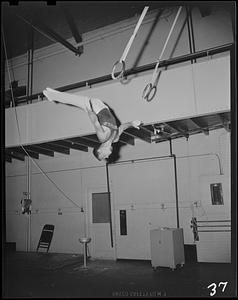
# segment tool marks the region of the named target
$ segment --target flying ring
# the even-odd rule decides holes
[[[122,61],[117,61],[114,65],[112,70],[112,74],[111,75],[113,79],[119,79],[123,77],[125,70],[125,63],[122,59]],[[114,76],[116,75],[114,74],[117,66],[120,62],[122,65],[122,69],[119,73],[118,76]]]
[[[143,92],[143,98],[146,99],[147,102],[150,102],[154,97],[156,93],[157,89],[158,88],[154,85],[151,84],[153,83],[148,83],[150,84],[147,84]],[[153,92],[152,96],[150,96],[152,92],[153,90]]]

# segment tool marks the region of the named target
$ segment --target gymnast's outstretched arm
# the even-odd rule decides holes
[[[113,141],[116,142],[118,141],[120,136],[123,132],[124,131],[129,128],[131,127],[135,127],[135,128],[139,129],[139,126],[143,123],[140,121],[136,120],[134,121],[128,122],[120,125],[119,129],[118,130],[118,134],[115,140]]]

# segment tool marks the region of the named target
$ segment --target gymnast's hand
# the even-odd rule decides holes
[[[138,129],[140,129],[139,126],[143,123],[141,121],[135,120],[136,121],[132,121],[132,126]]]
[[[86,106],[86,109],[89,116],[90,120],[94,123],[99,120],[98,119],[98,118],[96,114],[93,110],[92,105],[90,100],[90,102],[91,110],[90,108]]]

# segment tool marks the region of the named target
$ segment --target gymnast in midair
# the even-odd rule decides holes
[[[107,159],[111,154],[113,149],[111,144],[118,142],[119,138],[123,131],[130,127],[134,127],[138,129],[142,122],[137,120],[122,124],[118,128],[116,120],[109,107],[103,102],[99,99],[81,95],[75,95],[70,93],[60,92],[55,90],[48,87],[42,92],[48,100],[56,103],[60,103],[77,107],[88,113],[89,118],[94,126],[96,133],[101,145],[93,150],[94,156],[99,160]]]

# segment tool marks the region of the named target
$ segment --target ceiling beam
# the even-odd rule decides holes
[[[134,137],[131,136],[124,133],[122,133],[119,139],[119,142],[121,142],[125,144],[134,145],[135,145]]]
[[[12,158],[22,161],[25,161],[25,156],[19,153],[12,151],[6,149],[6,154]]]
[[[5,161],[9,162],[10,164],[12,162],[12,158],[7,154],[5,154]]]
[[[79,32],[75,23],[74,17],[73,17],[68,8],[68,6],[63,3],[59,3],[60,5],[60,7],[63,12],[65,16],[69,26],[72,34],[77,44],[82,42],[82,38]],[[80,49],[83,50],[83,49],[84,48]]]
[[[38,19],[39,20],[35,20],[32,27],[36,29],[38,28],[39,29],[45,33],[47,35],[51,37],[57,42],[61,43],[64,46],[70,50],[75,53],[75,54],[80,56],[82,53],[80,48],[76,48],[67,41],[64,39],[58,34],[51,29]]]
[[[29,146],[24,146],[25,149],[28,150],[39,153],[40,154],[46,155],[47,156],[54,157],[54,152],[51,150],[49,150],[41,148],[36,145],[27,145]]]
[[[36,144],[38,145],[36,146],[47,150],[51,150],[55,152],[62,153],[60,154],[65,154],[69,155],[70,154],[70,150],[71,149],[67,148],[57,145],[55,145],[51,143],[44,143],[40,144]]]
[[[202,126],[196,118],[190,118],[189,120],[202,132],[206,135],[209,135],[209,129],[207,128],[202,127]]]
[[[151,124],[147,125],[143,125],[143,128],[148,131],[149,134],[152,135],[154,134],[154,124]]]
[[[229,132],[231,131],[230,126],[230,122],[228,118],[223,114],[219,114],[217,115],[224,129],[228,132]]]
[[[166,123],[161,123],[159,124],[155,124],[152,126],[154,134],[153,133],[152,139],[153,141],[158,142],[166,140],[170,140],[171,138],[172,132],[170,127],[169,133],[167,130],[168,126]],[[166,125],[167,127],[165,131],[165,129]]]
[[[177,126],[176,121],[172,122],[167,122],[169,123],[165,122],[162,124],[164,124],[179,134],[185,137],[186,138],[190,137],[189,136],[189,133],[183,130],[179,127]]]
[[[84,137],[74,137],[76,138],[70,138],[65,140],[67,141],[74,142],[80,145],[81,145],[94,148],[95,147],[99,146],[99,142],[97,142],[94,140],[85,139]]]
[[[230,112],[226,112],[222,113],[219,113],[219,115],[223,120],[225,122],[230,122],[231,119]]]
[[[142,133],[146,135],[147,136],[151,136],[152,135],[151,131],[147,129],[147,128],[142,125],[138,127],[140,128],[139,129],[140,133]]]
[[[87,135],[82,137],[83,139],[95,142],[98,144],[102,144],[101,143],[98,138],[96,134],[90,134],[92,135]]]
[[[23,155],[25,156],[29,156],[36,159],[39,159],[39,153],[31,151],[27,149],[26,150],[25,148],[26,152],[20,147],[16,147],[12,148],[9,148],[9,150],[15,152],[13,153],[18,153]]]
[[[224,123],[223,126],[226,131],[230,133],[231,131],[230,123]]]
[[[58,140],[60,141],[55,141],[50,143],[53,145],[64,147],[68,149],[69,148],[70,148],[81,151],[88,152],[88,147],[78,144],[75,142],[63,140]]]
[[[157,143],[164,142],[169,140],[173,138],[165,138],[162,136],[159,138],[154,139],[154,142]]]
[[[141,127],[140,128],[140,129],[133,128],[129,128],[124,131],[124,133],[125,133],[134,137],[136,137],[148,143],[151,143],[151,136],[152,135],[148,134],[148,130],[146,130]]]

